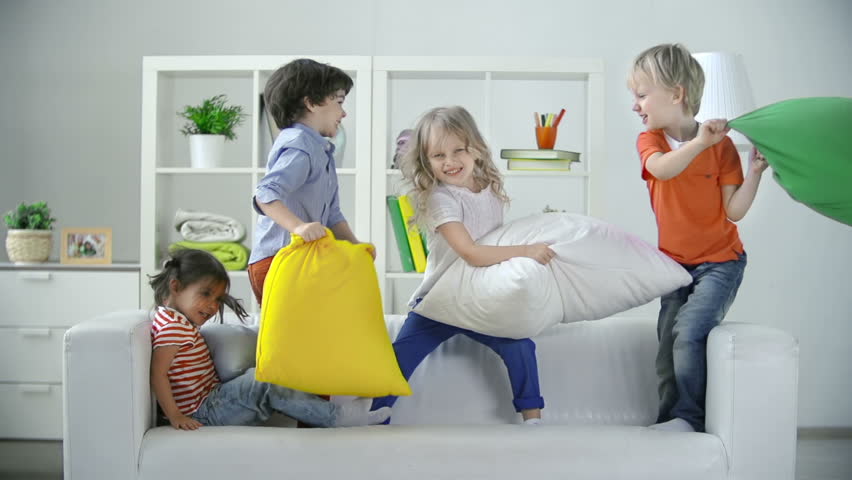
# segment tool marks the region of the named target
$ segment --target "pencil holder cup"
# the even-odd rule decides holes
[[[557,128],[552,126],[543,126],[541,127],[537,126],[535,131],[536,133],[536,138],[538,149],[554,149],[557,133]]]

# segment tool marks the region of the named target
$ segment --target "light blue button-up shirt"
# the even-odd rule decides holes
[[[334,145],[315,130],[301,123],[296,123],[292,127],[282,130],[271,148],[267,165],[267,173],[258,184],[252,202],[253,207],[259,214],[255,243],[248,263],[253,263],[276,254],[279,250],[290,243],[290,232],[263,214],[257,203],[268,203],[278,199],[294,214],[305,222],[319,222],[329,228],[345,219],[339,207],[338,180],[333,156]]]

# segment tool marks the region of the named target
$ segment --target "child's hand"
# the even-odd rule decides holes
[[[699,126],[699,130],[696,139],[708,147],[714,145],[724,139],[730,129],[727,124],[727,120],[723,119],[712,119],[704,122]]]
[[[750,174],[760,174],[768,168],[768,163],[763,155],[758,151],[756,147],[753,147],[751,151],[749,164]]]
[[[525,256],[533,259],[543,265],[548,264],[557,254],[544,243],[535,243],[537,244],[528,245]]]
[[[310,223],[302,223],[292,231],[294,234],[298,235],[307,242],[309,242],[320,239],[326,235],[326,229],[320,222],[312,222]]]
[[[365,243],[369,246],[368,251],[371,255],[373,260],[375,261],[376,257],[376,249],[374,245],[370,243],[362,242],[358,242],[361,243]]]
[[[186,430],[194,430],[199,428],[203,426],[200,422],[190,417],[180,414],[169,418],[170,423],[175,429]]]

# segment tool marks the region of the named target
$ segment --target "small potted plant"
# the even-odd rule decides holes
[[[238,105],[227,106],[227,95],[221,94],[202,101],[200,105],[195,106],[187,105],[177,114],[187,120],[180,132],[190,137],[190,149],[191,165],[196,168],[204,168],[217,167],[222,165],[224,146],[225,140],[234,140],[236,136],[234,129],[244,121],[243,107]]]
[[[6,240],[6,249],[9,260],[15,263],[42,263],[48,260],[52,246],[52,224],[56,219],[51,217],[51,212],[46,202],[37,202],[30,205],[22,203],[14,210],[7,212],[4,219],[8,229]]]

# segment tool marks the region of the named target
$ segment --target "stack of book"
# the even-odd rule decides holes
[[[545,171],[570,171],[571,163],[580,161],[580,153],[576,152],[561,150],[523,149],[501,149],[501,158],[506,159],[508,163],[507,166],[508,170]]]
[[[386,199],[391,222],[399,252],[402,266],[404,272],[425,272],[428,251],[425,237],[420,233],[418,228],[412,221],[415,211],[406,195],[400,196],[387,196]]]

